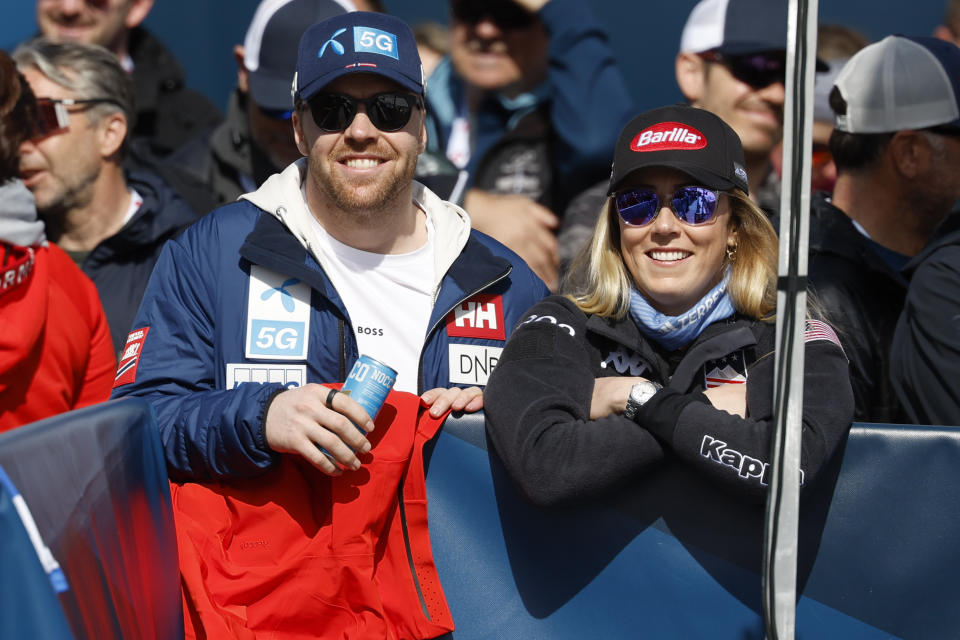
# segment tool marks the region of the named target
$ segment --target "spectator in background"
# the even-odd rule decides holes
[[[133,84],[114,56],[101,46],[76,43],[57,44],[39,38],[18,48],[13,56],[45,111],[56,115],[48,135],[23,142],[20,148],[20,175],[25,185],[33,193],[38,213],[45,223],[48,237],[68,253],[96,285],[108,319],[115,349],[121,350],[150,274],[163,244],[196,219],[196,214],[156,175],[145,172],[126,173],[123,164],[133,107]]]
[[[516,251],[553,289],[557,286],[559,262],[556,235],[560,215],[573,196],[609,173],[608,151],[632,111],[631,100],[603,32],[583,0],[451,0],[451,54],[436,67],[427,84],[428,122],[428,149],[443,154],[464,173],[467,189],[463,201],[476,229],[487,233]]]
[[[42,222],[38,222],[31,195],[16,179],[19,164],[18,149],[27,138],[49,135],[49,125],[57,120],[50,104],[37,105],[28,85],[6,52],[0,51],[0,327],[4,328],[0,336],[0,432],[67,411],[104,401],[108,398],[116,367],[105,316],[94,286],[61,249],[45,240]]]
[[[908,263],[903,272],[910,280],[903,310],[899,318],[892,342],[890,373],[894,390],[905,411],[906,418],[910,423],[960,426],[960,388],[956,382],[960,373],[960,218],[955,207],[952,213],[937,229],[934,237],[921,252]],[[939,190],[957,182],[958,163],[957,150],[960,145],[960,51],[955,49],[949,54],[939,57],[949,76],[917,78],[917,83],[929,92],[931,100],[937,95],[943,96],[937,108],[942,111],[937,120],[947,120],[936,129],[947,138],[941,143],[954,154],[947,159],[954,164],[941,168],[941,184],[931,181],[928,188]]]
[[[908,285],[900,271],[927,243],[960,194],[960,140],[954,125],[960,115],[956,94],[960,72],[960,49],[939,39],[890,36],[861,50],[842,68],[829,99],[837,118],[829,146],[839,172],[832,198],[822,193],[814,197],[811,210],[809,278],[829,318],[835,323],[849,359],[858,421],[897,422],[904,418],[897,399],[900,391],[891,387],[891,344]]]
[[[834,114],[829,104],[829,96],[835,80],[841,69],[854,54],[870,43],[866,37],[854,30],[841,25],[821,24],[818,28],[817,57],[827,68],[816,71],[814,97],[814,118],[812,136],[811,171],[811,191],[832,191],[836,178],[836,167],[829,150],[829,139],[833,129]],[[782,140],[771,153],[771,161],[778,176],[782,176]]]
[[[291,91],[300,37],[309,26],[323,19],[355,9],[349,0],[262,0],[252,18],[242,45],[236,45],[233,52],[237,67],[237,84],[229,102],[226,119],[212,131],[197,138],[166,159],[160,169],[163,176],[188,202],[194,210],[203,213],[235,200],[243,193],[255,191],[265,179],[301,157],[295,142],[291,121],[293,106]]]
[[[675,64],[677,82],[683,95],[692,106],[703,108],[719,116],[731,126],[742,140],[752,199],[772,217],[779,211],[780,181],[770,162],[770,153],[782,138],[787,20],[787,0],[702,0],[692,10],[684,27]]]
[[[220,120],[219,110],[201,94],[186,87],[183,69],[163,44],[141,25],[152,8],[155,0],[36,0],[36,18],[41,34],[53,42],[78,42],[103,46],[113,53],[133,79],[136,97],[136,118],[129,117],[130,137],[137,143],[138,154],[144,157],[166,155]]]
[[[414,26],[413,31],[416,39],[425,77],[429,77],[436,67],[449,52],[449,32],[447,28],[435,22],[427,21]]]
[[[933,36],[948,41],[960,46],[960,0],[948,0],[946,4],[943,24],[937,26],[934,30]]]

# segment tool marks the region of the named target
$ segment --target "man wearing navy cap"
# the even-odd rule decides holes
[[[382,13],[351,12],[311,25],[300,40],[293,89],[293,130],[302,158],[238,201],[215,211],[167,245],[152,278],[120,362],[114,394],[145,396],[155,408],[172,478],[214,480],[255,476],[275,466],[280,452],[298,454],[329,475],[358,468],[371,443],[350,421],[371,430],[372,420],[355,401],[320,384],[342,382],[361,352],[397,370],[396,390],[419,394],[435,416],[450,408],[472,411],[482,407],[481,391],[509,333],[532,304],[547,294],[546,286],[516,255],[489,237],[471,231],[467,214],[412,180],[418,157],[425,145],[422,69],[412,31],[404,22]]]
[[[770,163],[770,153],[781,139],[785,93],[785,67],[787,24],[787,0],[701,0],[690,13],[682,34],[680,48],[675,64],[679,88],[691,105],[709,110],[727,122],[741,138],[749,179],[751,197],[770,215],[779,210],[779,180]]]
[[[945,372],[956,371],[956,357],[923,328],[928,321],[956,336],[953,294],[935,277],[933,289],[913,281],[900,331],[921,340],[912,348],[899,350],[899,362],[890,361],[893,335],[907,295],[906,275],[917,265],[910,260],[923,250],[960,195],[960,50],[954,44],[930,37],[890,36],[857,52],[840,71],[829,98],[836,120],[829,147],[839,172],[832,197],[820,193],[812,201],[810,240],[809,278],[821,304],[836,327],[849,360],[856,405],[855,420],[870,422],[917,421],[917,413],[903,414],[903,407],[917,409],[928,391],[935,392],[934,384],[955,393],[955,381]]]
[[[293,139],[291,120],[293,105],[290,87],[296,64],[298,41],[310,24],[355,9],[349,0],[262,0],[253,15],[242,45],[237,43],[233,52],[237,67],[237,85],[230,98],[225,121],[214,129],[193,140],[165,159],[160,170],[169,183],[200,213],[237,200],[241,194],[255,190],[273,173],[280,171],[301,156]]]

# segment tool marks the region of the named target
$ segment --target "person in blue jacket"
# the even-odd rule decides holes
[[[557,284],[558,260],[557,229],[568,203],[576,194],[609,175],[609,149],[614,145],[620,129],[634,113],[632,99],[605,33],[585,0],[450,0],[450,55],[438,64],[427,82],[428,152],[443,155],[461,171],[462,183],[449,199],[461,198],[477,228],[516,250],[552,288]]]
[[[203,480],[254,476],[272,467],[280,453],[297,453],[331,476],[361,466],[357,455],[371,446],[352,421],[369,431],[374,423],[353,399],[320,384],[343,381],[361,352],[387,364],[398,371],[395,389],[419,394],[435,416],[449,409],[473,411],[482,407],[481,388],[498,359],[505,340],[526,309],[547,294],[546,286],[515,254],[487,236],[471,230],[468,214],[412,180],[418,156],[425,147],[423,77],[413,35],[406,23],[385,14],[352,12],[311,25],[300,41],[294,88],[293,130],[302,158],[236,202],[216,210],[167,245],[155,269],[120,360],[114,394],[148,398],[155,410],[172,478]]]

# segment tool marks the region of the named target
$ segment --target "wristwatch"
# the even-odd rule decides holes
[[[642,381],[633,385],[626,403],[626,407],[623,415],[629,419],[635,421],[640,408],[658,391],[663,388],[661,384],[651,381]]]

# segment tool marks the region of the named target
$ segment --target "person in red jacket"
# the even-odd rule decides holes
[[[25,80],[7,54],[0,50],[0,328],[0,433],[60,413],[104,401],[108,398],[113,381],[116,363],[105,315],[94,285],[62,250],[46,241],[31,195],[16,178],[20,145],[32,136],[43,136],[59,127],[58,114],[51,103],[48,111],[37,103]]]

